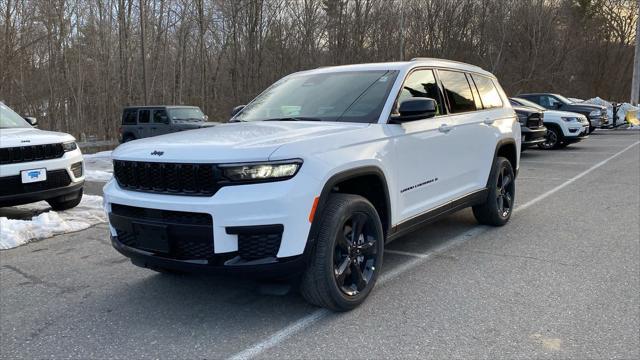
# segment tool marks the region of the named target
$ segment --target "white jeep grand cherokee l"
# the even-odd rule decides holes
[[[338,311],[351,309],[361,303],[371,291],[382,268],[384,244],[436,218],[469,206],[480,223],[501,226],[509,220],[514,207],[515,183],[520,151],[520,126],[504,92],[493,75],[477,67],[461,63],[434,59],[415,59],[408,62],[354,65],[322,68],[291,74],[273,84],[244,108],[236,108],[229,124],[135,141],[119,146],[113,153],[115,178],[104,187],[105,210],[108,214],[113,246],[137,265],[160,271],[218,270],[281,277],[300,275],[300,291],[309,302]]]
[[[83,168],[83,157],[74,139],[70,134],[40,130],[35,128],[23,118],[0,101],[0,207],[17,205],[46,200],[54,210],[65,210],[77,206],[82,199],[84,179]],[[33,122],[35,126],[35,119],[29,118]]]

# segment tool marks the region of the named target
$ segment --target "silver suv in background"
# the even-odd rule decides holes
[[[122,116],[122,125],[120,128],[120,142],[124,143],[132,140],[187,130],[213,126],[218,124],[213,122],[207,122],[208,117],[203,113],[199,107],[193,106],[162,106],[134,106],[124,108]]]

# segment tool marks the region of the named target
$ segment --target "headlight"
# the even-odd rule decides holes
[[[62,144],[63,150],[66,152],[72,151],[77,149],[77,145],[76,142],[70,141],[72,142],[66,142]]]
[[[262,162],[224,165],[219,165],[223,173],[224,177],[233,182],[252,182],[275,181],[285,180],[294,177],[302,164],[302,160],[297,159],[289,160],[267,162]]]
[[[567,122],[576,121],[579,119],[575,117],[561,117],[561,119]]]
[[[601,116],[602,115],[602,111],[600,110],[594,110],[590,112],[589,115],[591,117]]]

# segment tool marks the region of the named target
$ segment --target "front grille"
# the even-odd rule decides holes
[[[59,158],[64,155],[64,150],[61,143],[51,144],[35,145],[15,147],[5,148],[0,148],[0,164],[6,164],[45,160]]]
[[[220,176],[219,171],[214,164],[194,164],[172,163],[141,162],[114,160],[114,175],[120,187],[130,190],[156,193],[198,196],[212,196],[219,189],[218,180]]]
[[[43,181],[23,184],[20,175],[4,177],[0,177],[0,196],[23,194],[65,187],[71,184],[71,180],[66,170],[62,169],[58,170],[47,171],[47,179]]]
[[[531,129],[535,129],[540,127],[543,126],[543,120],[540,114],[531,114],[528,118],[526,123],[526,127]]]
[[[162,257],[179,260],[211,260],[214,256],[213,233],[213,223],[211,215],[203,213],[186,212],[144,208],[115,204],[111,204],[111,224],[116,230],[120,242],[127,246],[140,249],[140,240],[134,226],[136,222],[160,224],[166,226],[170,252],[158,254]]]

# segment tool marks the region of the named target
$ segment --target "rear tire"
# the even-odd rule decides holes
[[[382,265],[384,241],[384,234],[378,214],[372,204],[361,196],[349,194],[331,194],[319,219],[320,223],[316,246],[300,282],[300,292],[305,299],[312,304],[335,311],[348,311],[360,305],[370,293],[374,286]]]
[[[54,211],[62,211],[70,209],[76,207],[81,201],[83,194],[82,188],[78,193],[77,197],[67,200],[66,196],[46,200],[51,207]]]
[[[513,211],[515,196],[515,178],[513,168],[509,160],[503,157],[497,157],[494,161],[488,183],[488,194],[487,199],[484,204],[477,205],[472,208],[475,218],[481,224],[495,226],[502,226],[508,222]]]

